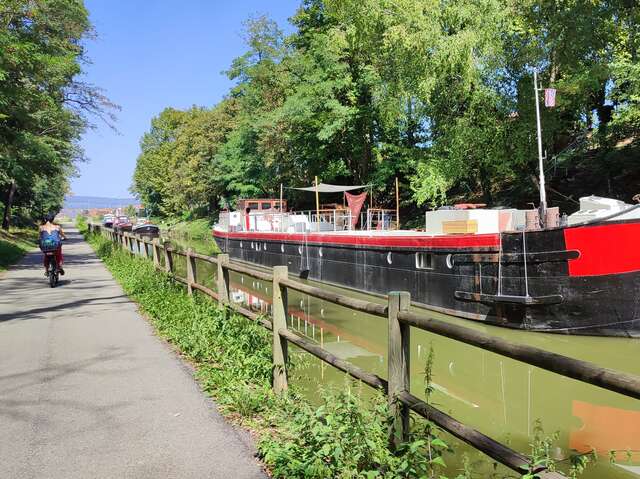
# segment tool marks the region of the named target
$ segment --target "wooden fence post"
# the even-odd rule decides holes
[[[410,303],[410,292],[390,292],[388,296],[388,390],[389,411],[392,419],[389,429],[389,442],[392,449],[396,448],[408,438],[409,426],[409,408],[398,401],[397,397],[398,393],[410,390],[410,326],[399,321],[398,312],[408,310]]]
[[[280,285],[280,280],[284,279],[288,279],[288,266],[275,266],[273,269],[273,291],[272,314],[273,344],[273,389],[276,394],[286,391],[288,387],[287,373],[288,353],[288,344],[286,339],[279,334],[280,329],[287,329],[287,325],[286,321],[288,308],[288,301],[287,288]]]
[[[227,304],[230,302],[229,289],[229,270],[223,267],[229,263],[229,254],[218,254],[217,257],[217,285],[218,301],[222,304]]]
[[[188,248],[186,252],[186,257],[187,279],[187,289],[189,295],[193,295],[193,289],[192,285],[197,281],[196,276],[196,268],[195,259],[192,255],[192,248]]]
[[[160,264],[159,249],[158,239],[153,239],[152,242],[152,252],[153,262],[155,267],[158,268]]]
[[[148,258],[149,256],[148,250],[147,247],[148,246],[147,242],[143,239],[141,243],[142,245],[141,255],[145,258]]]
[[[165,245],[164,250],[165,268],[165,272],[170,273],[173,271],[173,261],[171,251],[169,247]]]

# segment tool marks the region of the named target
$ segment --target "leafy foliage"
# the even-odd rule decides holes
[[[76,142],[86,127],[90,116],[97,116],[111,124],[115,107],[97,87],[77,81],[83,63],[87,61],[82,44],[83,39],[93,34],[83,0],[4,0],[0,6],[0,190],[5,208],[3,228],[9,227],[13,206],[20,207],[29,216],[37,218],[45,212],[58,211],[68,187],[67,178],[75,172],[75,163],[83,156]]]
[[[196,208],[204,215],[212,215],[217,207],[241,196],[278,195],[279,185],[308,184],[315,174],[329,182],[374,184],[376,202],[389,206],[393,200],[393,176],[400,177],[403,207],[411,208],[415,203],[436,206],[460,199],[522,205],[537,199],[535,124],[532,71],[538,69],[542,85],[558,89],[558,106],[543,111],[543,143],[551,165],[562,159],[565,174],[574,166],[593,171],[604,171],[611,181],[588,184],[600,194],[627,196],[625,178],[613,175],[618,169],[610,154],[618,141],[636,137],[639,131],[638,94],[638,53],[640,9],[636,1],[460,0],[305,0],[291,21],[296,30],[287,36],[267,17],[251,18],[246,24],[247,52],[232,62],[227,74],[236,83],[225,99],[216,107],[164,112],[154,121],[184,115],[179,126],[149,153],[144,140],[133,190],[170,216]],[[575,186],[553,171],[549,180],[554,200],[565,200]],[[580,160],[585,151],[595,152],[590,163]],[[293,196],[299,207],[311,199]],[[201,129],[215,118],[216,130]]]

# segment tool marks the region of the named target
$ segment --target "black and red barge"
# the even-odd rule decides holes
[[[275,213],[269,220],[272,226],[251,228],[251,222],[240,221],[236,229],[228,224],[216,226],[213,235],[220,248],[234,259],[267,267],[287,264],[290,272],[304,278],[382,295],[394,290],[409,291],[413,302],[419,306],[450,315],[518,329],[569,334],[640,337],[640,220],[628,212],[603,219],[545,229],[486,233],[430,234],[426,232],[393,230],[333,231],[299,231],[290,227],[284,231],[282,214],[273,227]]]

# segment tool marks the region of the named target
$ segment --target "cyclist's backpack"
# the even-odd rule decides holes
[[[57,250],[61,245],[61,241],[60,234],[59,230],[52,230],[51,232],[41,231],[40,236],[40,249],[44,252],[48,252]]]

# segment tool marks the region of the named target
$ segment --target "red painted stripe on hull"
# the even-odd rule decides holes
[[[262,240],[315,243],[358,246],[389,247],[424,248],[468,248],[472,247],[483,248],[499,248],[499,234],[435,236],[403,236],[390,234],[386,236],[341,235],[323,234],[279,233],[235,232],[229,233],[213,231],[215,237],[243,240]]]
[[[564,230],[566,249],[580,251],[580,257],[569,261],[569,276],[593,276],[626,273],[640,270],[640,222],[633,223],[603,224],[603,225],[568,228]]]

